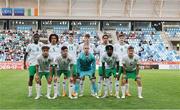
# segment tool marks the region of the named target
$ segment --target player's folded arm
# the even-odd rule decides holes
[[[73,77],[73,73],[74,67],[73,63],[71,64],[70,65],[70,77]]]
[[[119,73],[119,61],[117,61],[116,64],[116,73]]]

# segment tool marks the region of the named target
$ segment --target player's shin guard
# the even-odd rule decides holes
[[[32,95],[32,86],[29,86],[28,89],[28,97],[31,97]]]
[[[51,99],[50,95],[51,93],[51,84],[48,84],[47,87],[47,95],[46,95],[48,99]]]
[[[40,97],[40,85],[38,84],[36,84],[36,93],[37,95],[35,99],[39,99]]]
[[[109,77],[109,92],[111,96],[113,95],[112,92],[113,88],[112,77]]]
[[[76,94],[78,94],[79,90],[80,79],[76,79],[75,90]]]
[[[53,99],[57,98],[57,94],[58,90],[57,91],[58,86],[57,88],[58,83],[56,81],[54,84],[54,95]]]
[[[66,96],[66,84],[67,80],[65,78],[63,81],[63,96]]]
[[[142,87],[138,87],[138,96],[139,98],[143,98],[142,95]]]
[[[125,90],[126,94],[129,94],[129,83],[126,83],[125,86]]]
[[[96,83],[96,79],[92,79],[91,82],[94,94],[95,93],[97,93],[97,88]]]
[[[84,81],[82,80],[80,80],[80,96],[83,96],[84,88]]]
[[[99,76],[98,85],[98,95],[100,96],[101,95],[102,85],[102,80],[103,80],[102,76]]]
[[[115,82],[115,91],[116,91],[115,95],[117,98],[121,98],[119,96],[119,80],[116,79]]]
[[[69,89],[69,97],[72,97],[73,89],[73,84],[74,83],[70,82]]]
[[[104,86],[104,96],[101,98],[104,98],[108,96],[108,91],[109,79],[105,79]]]
[[[57,95],[60,96],[60,82],[58,80],[57,85]]]
[[[121,98],[125,98],[125,86],[121,86],[122,96]]]

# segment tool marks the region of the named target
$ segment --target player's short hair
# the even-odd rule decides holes
[[[55,36],[58,43],[59,39],[57,34],[51,34],[49,37],[49,41],[51,44],[51,40],[52,36]]]
[[[114,50],[112,49],[114,49],[112,45],[108,45],[105,47],[106,51],[110,49]]]
[[[103,39],[106,35],[109,39],[109,36],[106,34],[105,33],[102,37]]]
[[[129,46],[128,49],[128,50],[133,49],[135,48],[133,46]]]
[[[69,35],[73,36],[73,33],[69,33]]]
[[[48,49],[49,51],[50,47],[45,45],[44,47],[43,45],[41,49],[43,49],[41,50]]]
[[[90,34],[85,34],[84,38],[85,37],[90,38]]]
[[[117,36],[120,37],[125,37],[123,33],[121,33]]]
[[[68,46],[62,46],[61,49],[62,51],[69,48],[66,47]]]
[[[37,33],[33,35],[33,38],[38,37],[39,37],[41,36]]]

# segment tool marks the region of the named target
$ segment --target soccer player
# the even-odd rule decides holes
[[[89,34],[85,34],[84,38],[84,42],[81,44],[80,45],[78,49],[79,54],[80,53],[84,51],[83,47],[85,46],[83,45],[87,45],[89,48],[89,52],[93,54],[95,54],[95,45],[91,43],[90,42],[90,35]],[[80,82],[80,95],[78,96],[83,96],[84,88],[84,82],[85,78],[82,78]],[[92,90],[92,92],[93,92],[93,91]]]
[[[89,52],[94,54],[95,52],[95,45],[91,43],[90,42],[90,35],[89,34],[85,34],[84,36],[83,43],[80,44],[79,48],[78,52],[79,50],[79,53],[83,51],[83,47],[84,45],[88,45],[89,47]]]
[[[95,98],[99,98],[97,94],[96,80],[95,73],[96,67],[96,63],[95,58],[93,54],[89,52],[89,47],[88,45],[84,45],[83,47],[84,51],[80,53],[80,54],[77,60],[77,69],[78,77],[76,81],[76,88],[75,86],[76,90],[75,88],[76,94],[76,99],[78,96],[79,85],[80,79],[81,79],[85,77],[85,76],[89,76],[91,83],[92,88],[91,86],[92,90],[93,88],[93,93],[91,93],[91,95],[97,97]]]
[[[49,37],[49,43],[50,41],[49,48],[50,46],[49,52],[54,59],[55,60],[59,55],[60,57],[59,53],[60,54],[61,47],[62,46],[57,43],[59,42],[58,35],[54,34],[51,34]],[[54,91],[57,87],[58,91],[58,96],[60,96],[60,84],[59,80],[56,84],[54,80]],[[55,69],[55,65],[53,65],[53,66],[52,70],[53,68],[52,73],[54,77],[54,75],[56,70]]]
[[[125,88],[126,80],[130,78],[134,79],[137,83],[138,89],[138,96],[139,98],[143,98],[142,95],[142,85],[141,78],[139,74],[139,60],[138,55],[135,55],[134,52],[134,47],[130,46],[128,48],[128,55],[124,56],[122,60],[123,68],[122,84],[122,88],[121,86],[122,92],[122,97],[120,98],[125,98]]]
[[[125,37],[123,33],[122,33],[118,35],[118,40],[119,42],[115,44],[114,45],[114,50],[118,55],[120,63],[120,67],[119,72],[120,76],[123,72],[122,61],[123,56],[127,55],[127,52],[129,45],[125,43]],[[129,92],[129,85],[128,80],[127,78],[125,86],[126,90],[126,96],[131,96],[131,94]]]
[[[61,56],[57,57],[55,61],[55,62],[57,66],[57,70],[58,82],[62,73],[63,75],[64,73],[64,79],[66,79],[66,80],[70,78],[69,89],[69,98],[72,99],[73,99],[72,94],[74,92],[73,89],[73,59],[68,53],[68,48],[65,46],[64,45],[61,49]],[[55,92],[54,99],[57,98],[57,89],[55,89]],[[65,90],[63,91],[66,91],[66,88],[64,88]]]
[[[97,48],[96,53],[99,54],[99,59],[101,63],[101,61],[102,57],[105,52],[106,52],[105,47],[109,44],[108,40],[109,36],[107,35],[103,35],[102,38],[102,44],[100,44]],[[103,79],[102,68],[102,64],[100,63],[98,70],[99,77],[98,82],[98,96],[101,96],[102,83]]]
[[[113,52],[113,46],[111,45],[107,45],[106,48],[106,52],[102,57],[102,61],[101,59],[102,64],[102,68],[104,79],[105,77],[104,88],[104,96],[101,98],[106,98],[108,95],[108,87],[110,80],[109,82],[109,78],[112,74],[115,78],[115,92],[116,90],[115,94],[116,98],[120,98],[119,95],[119,76],[120,78],[119,73],[119,59],[117,54]]]
[[[42,46],[42,53],[39,57],[38,55],[36,67],[36,77],[35,75],[36,83],[36,89],[37,97],[36,95],[35,99],[39,99],[40,97],[40,83],[43,76],[45,76],[48,84],[47,87],[47,93],[46,97],[49,99],[51,99],[50,95],[51,91],[52,74],[52,67],[54,64],[54,60],[51,56],[50,58],[49,51],[49,47],[47,46]],[[55,79],[57,79],[56,77]]]
[[[28,90],[28,97],[31,97],[32,95],[32,88],[34,76],[36,72],[36,64],[37,56],[41,54],[41,48],[42,44],[43,43],[39,42],[39,34],[34,34],[33,37],[33,43],[29,44],[26,49],[26,51],[24,57],[24,69],[27,69],[26,62],[28,56],[28,61],[29,65],[30,65],[28,69],[29,71],[29,76],[28,87],[29,85]],[[41,85],[40,88],[41,90]]]
[[[74,86],[76,85],[74,85],[77,73],[77,66],[76,61],[77,63],[77,58],[78,44],[77,45],[74,41],[74,37],[73,33],[70,33],[68,37],[68,42],[65,42],[63,45],[68,47],[68,54],[72,56],[73,55],[72,59],[73,57],[73,74],[74,78],[73,85],[72,85],[74,89]],[[67,83],[66,79],[64,79],[63,84],[63,96],[67,95],[66,94],[65,89],[66,91],[66,81]]]

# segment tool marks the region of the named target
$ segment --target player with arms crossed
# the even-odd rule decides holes
[[[48,84],[47,85],[47,93],[46,97],[49,99],[53,99],[50,96],[51,90],[52,74],[52,67],[54,64],[54,60],[51,56],[50,58],[49,51],[49,47],[47,46],[43,46],[42,49],[42,53],[39,57],[38,55],[36,67],[36,75],[35,77],[37,85],[36,91],[37,95],[35,99],[39,99],[40,97],[40,83],[43,76],[45,76]],[[57,79],[56,77],[55,79]]]
[[[138,89],[138,96],[139,98],[143,98],[142,95],[142,85],[141,78],[139,74],[139,59],[138,55],[135,55],[134,52],[134,47],[130,46],[128,48],[128,55],[124,56],[122,60],[123,68],[122,84],[121,88],[122,90],[122,97],[120,98],[125,98],[125,88],[126,80],[130,78],[134,79],[137,83]]]
[[[74,84],[76,79],[77,71],[77,63],[76,65],[77,61],[77,58],[78,44],[74,43],[74,37],[73,33],[70,33],[68,37],[68,42],[66,42],[62,45],[65,46],[69,47],[68,48],[68,54],[74,57],[72,57],[73,59],[73,76],[74,76],[73,78],[74,80],[72,85],[74,89],[75,85],[76,84]],[[63,96],[67,95],[66,94],[65,89],[66,91],[66,81],[67,83],[66,79],[64,79],[63,84]]]
[[[108,40],[109,36],[107,35],[103,35],[102,38],[102,43],[98,46],[96,50],[96,54],[98,54],[99,58],[100,63],[102,58],[103,55],[106,51],[105,47],[109,44]],[[102,67],[102,63],[101,62],[98,69],[99,80],[98,78],[98,96],[101,96],[102,85],[103,79]]]
[[[34,34],[33,37],[33,43],[29,44],[26,49],[26,51],[24,57],[24,69],[28,68],[27,67],[26,64],[26,60],[28,56],[28,61],[29,65],[30,65],[28,69],[29,71],[29,76],[28,87],[29,85],[28,89],[29,93],[28,91],[28,97],[31,97],[32,95],[32,88],[34,76],[36,72],[36,64],[37,56],[41,54],[41,48],[42,44],[43,43],[39,42],[39,34]],[[40,85],[40,90],[41,88],[41,83]]]
[[[51,34],[49,37],[49,43],[50,41],[49,48],[50,46],[49,53],[52,55],[50,56],[54,58],[54,60],[58,57],[60,53],[61,47],[58,43],[59,41],[58,35],[54,34]],[[57,83],[54,79],[54,91],[57,87],[58,91],[58,96],[60,96],[60,82],[58,81]],[[52,72],[53,77],[52,75],[53,78],[54,75],[56,70],[55,69],[55,65],[53,65]]]
[[[129,45],[125,43],[125,38],[124,34],[118,34],[118,40],[119,42],[115,44],[114,45],[114,50],[118,55],[120,63],[120,67],[119,72],[120,76],[123,72],[123,68],[122,61],[123,56],[126,56],[127,54],[128,49]],[[127,78],[125,86],[126,90],[125,88],[126,92],[126,96],[131,96],[131,94],[129,92],[129,85],[128,80]]]

